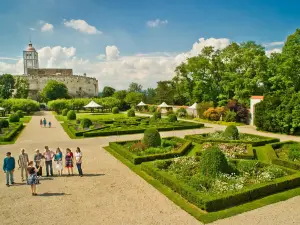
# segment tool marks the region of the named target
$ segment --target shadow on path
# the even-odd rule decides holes
[[[45,197],[58,196],[70,195],[72,194],[60,193],[53,193],[45,192],[47,193],[39,194],[37,195],[40,196]]]

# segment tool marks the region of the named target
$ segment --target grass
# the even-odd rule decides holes
[[[32,118],[31,116],[25,116],[22,118],[20,118],[20,122],[25,123],[29,123]]]
[[[193,121],[201,122],[204,123],[208,123],[222,125],[227,126],[231,125],[238,126],[242,126],[247,125],[243,123],[233,122],[217,121],[212,121],[204,119],[198,118],[194,118]]]
[[[293,197],[300,195],[300,187],[268,196],[248,203],[226,209],[221,211],[208,213],[198,208],[194,205],[188,202],[178,194],[141,170],[141,165],[134,165],[130,162],[122,157],[109,147],[105,147],[103,148],[111,154],[137,174],[167,197],[181,208],[187,212],[198,220],[204,223],[210,223],[217,220],[226,218],[252,210],[271,204],[286,200]],[[198,145],[194,145],[189,154],[192,154],[192,152],[197,150]]]

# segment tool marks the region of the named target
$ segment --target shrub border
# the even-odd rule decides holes
[[[143,156],[138,156],[132,153],[122,146],[121,143],[125,143],[127,141],[117,142],[111,142],[109,143],[109,147],[116,151],[117,153],[128,160],[132,163],[136,165],[136,164],[140,164],[143,162],[151,161],[159,159],[167,159],[176,157],[184,155],[189,149],[192,143],[191,141],[187,141],[183,139],[176,137],[169,137],[164,139],[176,138],[179,141],[184,142],[182,146],[178,149],[175,151],[159,154],[155,154]]]
[[[12,130],[7,134],[5,136],[1,137],[0,138],[0,142],[9,142],[13,140],[23,128],[24,127],[23,123],[18,123],[18,125]]]

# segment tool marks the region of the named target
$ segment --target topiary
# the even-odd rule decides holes
[[[229,139],[232,140],[239,140],[239,132],[236,126],[232,125],[231,125],[227,127],[224,132],[224,136]]]
[[[179,108],[176,112],[177,116],[183,118],[183,117],[187,117],[188,114],[186,109],[184,108]]]
[[[18,115],[19,114],[11,114],[9,117],[9,122],[19,122],[20,120],[20,119]]]
[[[156,120],[157,119],[161,119],[161,112],[154,112],[152,119]]]
[[[0,119],[0,128],[8,128],[9,127],[9,123],[8,120],[4,119]]]
[[[117,107],[113,107],[112,110],[113,115],[114,114],[118,114],[119,112],[119,108]]]
[[[149,128],[145,130],[144,134],[143,143],[148,147],[157,147],[161,146],[161,138],[159,133],[157,129],[155,128]]]
[[[80,126],[83,128],[88,128],[92,125],[92,121],[91,120],[87,118],[83,118],[80,123]]]
[[[17,110],[16,114],[20,117],[18,118],[23,118],[24,116],[24,112],[21,110]]]
[[[168,117],[168,121],[171,122],[176,122],[177,120],[177,116],[174,114],[170,114]]]
[[[214,146],[213,146],[208,149],[204,151],[200,159],[200,173],[205,176],[214,177],[218,176],[219,173],[227,173],[229,170],[229,166],[226,158],[224,154],[218,147]]]
[[[76,114],[74,110],[70,110],[67,114],[67,119],[70,120],[76,120]]]
[[[130,117],[135,117],[135,111],[132,109],[131,109],[127,111],[127,116]]]
[[[67,109],[63,109],[62,114],[62,116],[67,116],[67,114],[69,110]]]

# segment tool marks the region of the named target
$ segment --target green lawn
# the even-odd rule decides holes
[[[25,116],[22,118],[20,118],[20,122],[27,123],[29,123],[32,118],[31,116]]]

